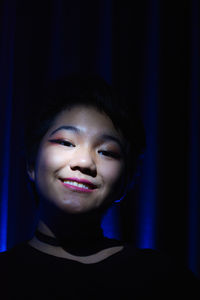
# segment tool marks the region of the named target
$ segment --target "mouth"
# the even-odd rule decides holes
[[[90,192],[94,191],[97,187],[96,185],[92,183],[87,180],[83,179],[71,178],[64,178],[66,179],[60,178],[61,181],[63,185],[67,188],[71,189],[75,191],[84,192]]]

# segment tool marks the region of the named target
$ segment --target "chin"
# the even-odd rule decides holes
[[[80,214],[89,212],[97,207],[94,206],[92,204],[91,206],[85,205],[86,204],[82,202],[84,201],[77,200],[73,199],[75,200],[67,200],[65,201],[56,205],[59,209],[66,213],[71,214]]]

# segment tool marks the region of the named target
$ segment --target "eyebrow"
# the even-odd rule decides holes
[[[100,139],[102,139],[106,141],[113,141],[117,143],[123,151],[124,147],[121,141],[120,140],[120,139],[113,135],[107,134],[102,134],[101,136],[100,134]],[[61,126],[53,131],[50,135],[51,136],[57,132],[64,129],[64,130],[71,131],[78,134],[81,134],[81,130],[78,128],[74,126],[68,125],[64,125],[66,126]]]
[[[56,133],[56,132],[64,129],[65,130],[69,130],[79,134],[81,133],[81,130],[78,128],[74,126],[66,125],[68,126],[64,125],[66,126],[62,126],[54,130],[50,135],[51,136]]]

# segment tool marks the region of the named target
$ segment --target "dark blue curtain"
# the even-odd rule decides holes
[[[2,252],[18,243],[31,237],[35,224],[36,209],[34,201],[30,198],[26,187],[25,166],[21,149],[26,108],[31,105],[29,96],[37,93],[42,85],[50,79],[73,72],[91,72],[98,73],[117,89],[120,94],[129,99],[138,99],[147,136],[147,147],[140,175],[136,181],[134,190],[121,205],[113,206],[109,211],[102,224],[104,231],[107,236],[125,239],[134,243],[137,247],[158,249],[174,256],[200,276],[200,173],[199,74],[200,5],[198,0],[168,1],[170,0],[126,1],[98,0],[94,1],[84,0],[63,1],[65,0],[39,1],[4,0],[0,2],[0,134],[1,141],[0,154],[0,247]]]

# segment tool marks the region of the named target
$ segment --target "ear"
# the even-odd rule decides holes
[[[29,178],[31,181],[35,181],[35,171],[33,166],[30,166],[27,162],[26,167],[27,173],[29,177]]]

